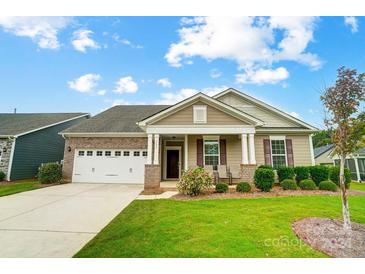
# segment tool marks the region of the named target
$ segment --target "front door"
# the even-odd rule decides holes
[[[171,150],[170,149],[166,151],[167,158],[166,156],[166,178],[169,179],[178,179],[179,177],[179,154],[179,150]]]

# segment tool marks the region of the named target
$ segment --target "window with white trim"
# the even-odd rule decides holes
[[[93,151],[87,151],[87,156],[93,156]]]
[[[78,151],[78,156],[84,156],[85,155],[85,151]]]
[[[144,157],[147,157],[148,154],[147,151],[143,151],[142,154]]]
[[[285,166],[287,165],[286,152],[285,140],[283,139],[272,139],[271,142],[271,146],[272,164],[274,169],[276,169],[281,166]]]
[[[220,157],[219,150],[219,140],[213,140],[205,139],[204,142],[204,165],[212,165],[215,170],[219,164],[219,155]]]
[[[207,123],[207,106],[203,105],[196,105],[194,106],[193,107],[193,122],[196,123],[202,124],[203,123]]]
[[[105,151],[105,156],[111,156],[111,151]]]
[[[130,156],[130,152],[128,151],[124,151],[123,154],[123,156]]]
[[[115,151],[114,154],[114,156],[118,157],[121,156],[121,151]]]
[[[96,154],[96,156],[102,156],[103,154],[103,152],[101,151],[97,151]]]
[[[140,152],[138,151],[134,151],[133,156],[140,156]]]

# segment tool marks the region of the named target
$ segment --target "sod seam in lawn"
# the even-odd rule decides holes
[[[78,253],[74,257],[327,257],[323,253],[317,252],[296,238],[290,225],[296,220],[308,217],[318,217],[341,218],[341,201],[339,197],[333,196],[305,196],[300,197],[212,200],[188,201],[162,200],[134,201]],[[353,221],[365,224],[365,196],[360,196],[350,197],[351,216]]]

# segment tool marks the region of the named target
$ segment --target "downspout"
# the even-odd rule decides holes
[[[314,153],[313,146],[312,135],[314,134],[310,134],[309,137],[309,141],[310,149],[311,161],[313,167],[315,164]]]
[[[12,164],[14,155],[16,139],[18,137],[14,136],[13,139],[11,150],[9,161],[8,170],[6,176],[6,180],[9,181],[10,181],[11,175]],[[12,139],[10,136],[9,139]]]

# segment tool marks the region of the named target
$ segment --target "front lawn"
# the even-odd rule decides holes
[[[350,189],[362,191],[365,191],[365,183],[353,182],[352,182],[350,186]]]
[[[322,253],[314,250],[297,239],[290,225],[296,220],[311,216],[337,218],[341,218],[341,199],[337,196],[304,196],[302,197],[291,197],[269,198],[184,201],[168,200],[137,200],[132,203],[78,253],[74,257],[211,257],[327,257]],[[350,200],[351,217],[354,222],[365,223],[365,196],[352,196]]]
[[[37,181],[31,181],[27,182],[12,183],[6,184],[0,184],[0,197],[3,196],[9,195],[22,192],[31,190],[39,188],[42,185]]]

